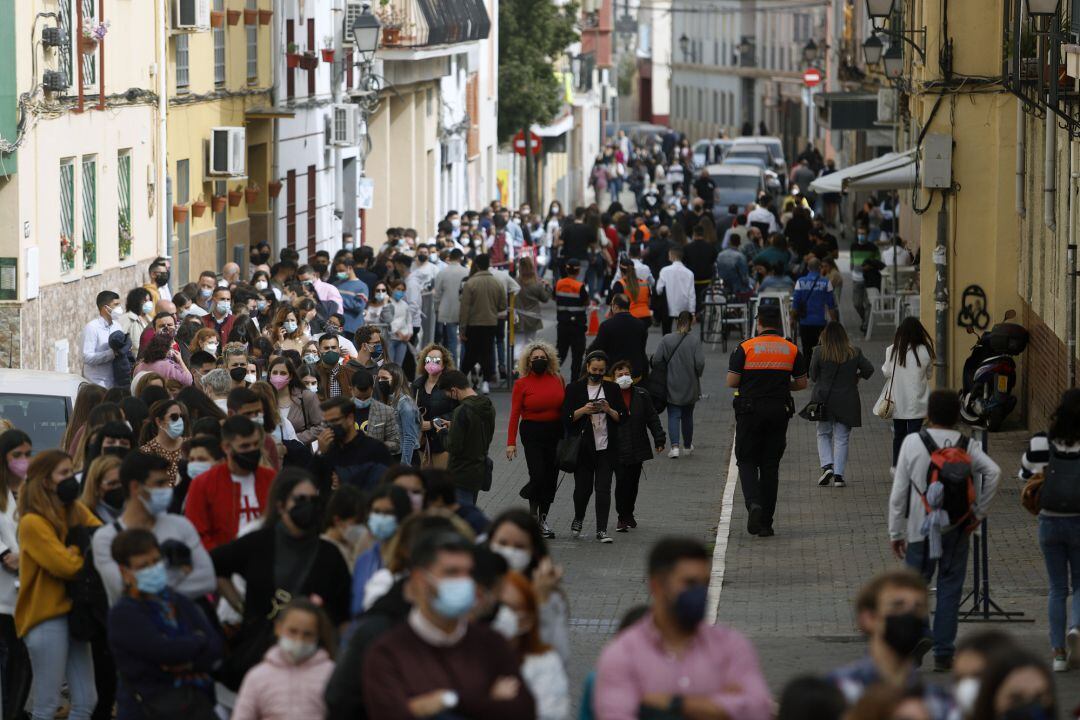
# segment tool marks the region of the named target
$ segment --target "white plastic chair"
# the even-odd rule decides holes
[[[793,332],[790,315],[791,305],[791,294],[787,292],[764,292],[758,294],[755,299],[754,318],[756,319],[758,310],[763,303],[767,304],[774,303],[779,305],[783,323],[783,332],[785,338],[793,338]]]
[[[879,318],[896,323],[899,310],[898,297],[894,295],[884,295],[878,288],[866,288],[867,298],[870,306],[867,321],[867,329],[864,340],[871,340],[875,319]]]

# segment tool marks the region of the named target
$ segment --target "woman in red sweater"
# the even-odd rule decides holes
[[[529,482],[520,490],[520,495],[529,501],[531,512],[538,518],[544,537],[554,539],[554,534],[547,522],[546,517],[555,495],[558,473],[556,462],[556,447],[563,434],[561,412],[564,399],[564,381],[559,371],[558,356],[555,348],[545,342],[533,342],[524,348],[519,361],[519,379],[514,383],[506,453],[508,459],[512,461],[517,452],[518,420],[529,474]]]

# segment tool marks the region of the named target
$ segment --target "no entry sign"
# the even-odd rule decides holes
[[[814,68],[807,68],[803,74],[803,80],[805,85],[812,88],[820,84],[822,80],[823,76],[822,72],[818,69]]]
[[[521,156],[525,156],[526,152],[526,147],[524,131],[520,131],[513,137],[513,144],[514,152]],[[535,133],[530,131],[530,149],[533,155],[539,155],[541,148],[541,138]]]

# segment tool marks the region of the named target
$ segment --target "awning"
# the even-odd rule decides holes
[[[531,131],[541,137],[558,137],[573,128],[573,118],[572,114],[568,114],[547,126],[532,125]]]
[[[848,190],[875,190],[914,187],[915,178],[914,167],[916,150],[912,149],[901,153],[888,153],[878,158],[851,166],[815,180],[810,186],[810,190],[819,193],[839,193]]]
[[[245,110],[245,119],[251,120],[258,119],[292,118],[295,117],[295,110],[287,107],[273,106],[258,106]]]

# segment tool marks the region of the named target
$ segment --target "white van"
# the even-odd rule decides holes
[[[59,447],[73,410],[74,402],[80,386],[88,381],[79,375],[44,371],[16,369],[0,369],[0,418],[10,421],[14,426],[31,436],[34,452]]]

